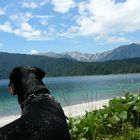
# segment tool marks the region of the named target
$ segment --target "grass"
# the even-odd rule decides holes
[[[69,128],[72,139],[73,140],[140,140],[140,96],[139,94],[135,95],[131,94],[126,94],[125,97],[115,98],[109,101],[109,105],[108,106],[104,106],[103,109],[96,110],[92,112],[87,112],[85,116],[80,117],[70,118],[69,121]]]

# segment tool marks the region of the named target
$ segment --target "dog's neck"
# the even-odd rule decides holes
[[[49,92],[47,88],[45,87],[44,83],[40,80],[35,79],[33,80],[34,79],[30,80],[31,79],[27,80],[27,81],[22,83],[22,87],[20,88],[20,92],[19,90],[17,95],[18,97],[18,101],[21,107],[22,110],[23,108],[23,106],[22,105],[25,100],[27,100],[29,95],[33,94],[37,95],[35,94],[39,94],[39,91],[43,89],[43,90],[46,94],[46,91],[49,95]]]
[[[30,101],[35,99],[35,98],[39,97],[43,96],[41,97],[46,96],[51,97],[49,90],[45,87],[43,88],[41,88],[35,91],[34,91],[30,94],[29,95],[26,100],[24,100],[20,105],[23,113],[23,108],[25,110],[26,107]],[[36,100],[37,102],[37,99]]]

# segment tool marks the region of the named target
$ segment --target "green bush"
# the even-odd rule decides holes
[[[109,105],[108,106],[104,106],[103,109],[96,110],[92,112],[87,112],[85,116],[72,118],[69,119],[69,129],[71,134],[72,140],[140,140],[140,95],[126,94],[125,97],[115,98],[109,101]]]

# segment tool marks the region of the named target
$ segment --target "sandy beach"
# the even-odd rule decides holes
[[[80,114],[80,116],[85,114],[86,112],[87,110],[87,112],[95,110],[103,107],[103,105],[108,105],[109,100],[107,99],[108,100],[103,100],[91,102],[79,104],[65,107],[63,108],[65,113],[68,117],[72,117],[79,116]]]
[[[79,116],[80,114],[80,116],[85,114],[86,111],[92,111],[96,109],[102,108],[104,104],[105,105],[109,105],[108,104],[109,99],[105,100],[103,100],[90,102],[86,103],[79,104],[65,107],[63,107],[64,113],[65,111],[66,116],[71,117]],[[12,115],[14,116],[10,115],[12,116],[2,117],[0,119],[0,127],[5,126],[3,125],[7,124],[20,117],[20,115]]]

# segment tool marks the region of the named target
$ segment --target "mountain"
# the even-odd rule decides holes
[[[108,53],[109,52],[101,53],[91,54],[87,53],[83,53],[76,51],[72,51],[74,52],[62,52],[64,53],[49,52],[40,54],[38,55],[46,56],[54,58],[67,58],[73,60],[84,62],[95,62],[101,60],[104,55],[105,57]]]
[[[15,67],[20,66],[36,66],[41,68],[45,70],[47,74],[47,76],[68,76],[87,75],[94,75],[109,74],[136,73],[140,73],[140,58],[127,59],[123,60],[116,60],[101,62],[81,62],[64,58],[51,58],[46,56],[28,55],[22,54],[18,54],[4,53],[0,52],[0,79],[7,79],[10,71]]]
[[[52,52],[42,53],[41,53],[37,55],[45,56],[53,58],[65,58],[75,60],[77,59],[75,59],[70,55],[66,53],[58,53],[51,51]],[[73,53],[74,53],[74,52],[73,51]]]
[[[128,58],[133,58],[140,57],[140,44],[137,44],[133,43],[129,45],[124,45],[117,48],[111,51],[113,52],[109,53],[106,57],[105,56],[103,60],[105,61],[108,60],[120,60]]]
[[[140,57],[140,44],[137,44],[133,43],[129,45],[124,45],[110,51],[105,52],[101,53],[92,54],[76,52],[68,52],[60,53],[50,52],[42,54],[39,55],[41,55],[48,56],[54,58],[68,58],[68,59],[80,61],[85,62],[95,62],[99,61],[116,60],[120,60],[129,58],[133,58]]]

